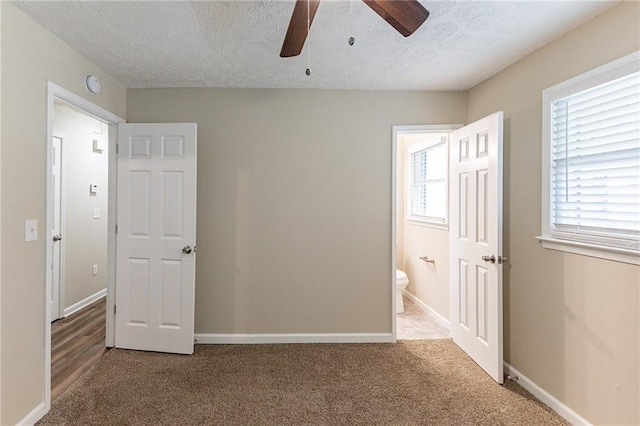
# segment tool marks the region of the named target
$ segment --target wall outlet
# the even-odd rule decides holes
[[[93,211],[93,218],[95,219],[99,219],[101,215],[101,213],[100,208],[94,208]]]
[[[95,276],[98,274],[98,266],[97,264],[93,264],[92,267],[92,275]]]
[[[25,223],[25,242],[37,241],[38,237],[38,221],[36,220],[26,220]]]

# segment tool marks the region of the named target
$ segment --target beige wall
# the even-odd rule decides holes
[[[525,375],[591,422],[598,424],[640,424],[640,267],[544,249],[534,238],[541,231],[541,93],[543,89],[640,49],[640,2],[624,2],[556,40],[471,90],[468,103],[468,123],[500,109],[505,111],[505,211],[506,243],[510,269],[505,268],[505,353],[507,361]]]
[[[128,100],[130,121],[195,121],[199,123],[199,164],[198,245],[196,326],[199,333],[288,332],[390,332],[389,303],[391,125],[469,122],[498,110],[505,110],[505,244],[511,270],[505,268],[505,355],[511,364],[590,421],[605,424],[639,424],[640,276],[639,267],[540,249],[534,238],[540,231],[540,118],[542,89],[640,48],[638,2],[622,3],[470,90],[468,104],[464,93],[434,93],[259,90],[130,90],[127,97],[123,87],[8,3],[1,2],[2,100],[0,180],[2,193],[0,319],[2,342],[0,349],[0,424],[15,424],[42,401],[43,371],[44,242],[45,80],[49,79],[124,117]],[[85,73],[99,75],[104,89],[101,95],[88,95],[81,84]],[[39,241],[23,242],[24,219],[39,219]]]
[[[448,230],[439,229],[422,224],[406,220],[406,205],[407,201],[406,184],[407,169],[408,165],[407,158],[408,147],[425,140],[425,135],[415,134],[406,134],[398,138],[398,216],[397,220],[398,236],[398,264],[406,273],[409,279],[408,291],[447,320],[449,316],[449,234]],[[434,260],[436,264],[428,264],[421,260],[422,255]],[[430,133],[426,137],[440,140],[442,134]],[[456,124],[456,122],[448,122],[443,124]]]
[[[0,382],[2,393],[0,424],[15,424],[43,401],[44,351],[45,255],[44,245],[45,231],[45,162],[46,80],[50,80],[121,116],[126,114],[126,92],[124,87],[25,15],[10,3],[1,1],[2,15],[1,41],[2,65],[2,180],[2,222],[1,226],[2,262],[1,278],[2,290],[1,322],[2,350],[2,375]],[[95,74],[101,79],[103,89],[101,95],[91,96],[84,90],[83,79],[86,74]],[[38,241],[24,243],[24,223],[26,219],[38,219]]]
[[[64,106],[54,105],[54,131],[63,134],[63,154],[65,158],[63,174],[66,183],[64,208],[66,219],[63,226],[64,260],[64,278],[61,282],[64,297],[63,305],[65,309],[107,288],[107,225],[108,203],[108,127],[95,119]],[[100,152],[93,149],[93,139],[102,141],[104,149]],[[93,208],[100,208],[100,219],[93,219]],[[89,188],[90,184],[98,184],[98,191],[94,194],[90,193]],[[94,276],[92,272],[92,264],[98,264],[98,275]]]
[[[465,93],[394,92],[221,89],[136,89],[128,91],[128,117],[130,122],[198,122],[198,253],[196,279],[196,333],[391,333],[391,290],[391,125],[455,123],[465,119]]]

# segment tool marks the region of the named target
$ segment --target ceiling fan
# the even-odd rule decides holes
[[[363,0],[369,7],[406,38],[417,30],[428,17],[429,13],[418,0]],[[297,0],[292,15],[279,57],[292,57],[300,54],[306,40],[309,29],[321,0]]]

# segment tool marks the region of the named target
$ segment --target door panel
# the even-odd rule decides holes
[[[451,140],[450,170],[451,206],[450,236],[451,316],[451,333],[455,342],[477,362],[498,383],[503,383],[502,305],[502,112],[498,112],[462,128],[453,133]]]
[[[182,250],[188,246],[195,247],[196,177],[196,124],[122,124],[118,130],[118,180],[116,322],[115,346],[122,348],[189,354],[193,352],[195,263],[195,250]]]
[[[62,138],[58,136],[54,136],[52,142],[53,155],[52,156],[52,175],[53,197],[53,227],[49,237],[53,239],[52,248],[52,262],[51,267],[52,271],[51,310],[50,320],[54,321],[60,318],[60,290],[61,280],[62,236]]]

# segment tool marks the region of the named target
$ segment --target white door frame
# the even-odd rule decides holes
[[[462,124],[446,124],[442,125],[404,125],[392,126],[392,131],[391,180],[392,184],[391,191],[391,285],[391,311],[392,343],[397,342],[396,323],[396,283],[397,253],[396,241],[397,235],[397,200],[398,196],[397,191],[397,160],[398,136],[413,133],[435,133],[452,132],[462,127]]]
[[[106,347],[112,347],[114,340],[114,322],[113,309],[115,298],[115,273],[116,247],[115,242],[117,158],[116,154],[117,124],[124,123],[124,119],[100,107],[51,81],[47,81],[47,106],[46,149],[46,221],[46,235],[49,236],[53,223],[51,212],[53,207],[52,155],[53,122],[54,103],[62,104],[98,120],[109,126],[108,176],[108,230],[107,243],[108,247],[107,286],[107,306],[106,325]],[[43,398],[45,405],[45,412],[49,411],[51,403],[51,309],[50,302],[51,296],[52,274],[50,266],[52,261],[52,238],[45,238],[45,287],[44,348],[43,361],[44,365]]]
[[[64,237],[65,231],[64,225],[66,220],[66,168],[67,164],[66,157],[66,149],[64,148],[66,135],[58,132],[53,132],[53,137],[59,138],[61,142],[60,147],[61,151],[60,162],[60,213],[60,223],[59,232]],[[64,238],[59,242],[59,263],[57,271],[59,276],[58,287],[52,286],[52,292],[57,290],[58,302],[58,312],[56,312],[56,320],[64,317],[64,307],[63,303],[65,294],[64,282],[65,276],[65,243]],[[50,229],[47,237],[51,238]],[[53,244],[50,240],[49,244]]]

